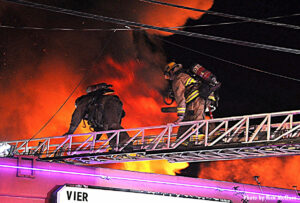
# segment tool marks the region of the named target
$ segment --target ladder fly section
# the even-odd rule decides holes
[[[98,132],[93,132],[89,133],[55,137],[49,137],[27,140],[23,140],[0,142],[0,145],[10,145],[10,152],[4,156],[23,155],[31,155],[36,156],[43,160],[69,162],[75,164],[93,164],[165,159],[171,162],[195,162],[240,159],[275,156],[294,155],[300,155],[300,110],[284,112],[261,114],[197,121],[183,122],[177,125],[171,124],[156,126]],[[120,137],[125,132],[129,133],[130,138],[126,142],[120,143]],[[177,132],[179,128],[186,128],[182,134],[177,137]],[[97,135],[103,135],[101,139],[97,140]]]

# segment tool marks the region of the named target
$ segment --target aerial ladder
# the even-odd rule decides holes
[[[294,155],[300,155],[300,110],[271,113],[258,114],[206,120],[184,122],[177,124],[170,124],[158,126],[143,127],[137,128],[75,134],[65,136],[47,137],[25,140],[20,140],[0,142],[0,146],[9,146],[9,152],[3,156],[27,155],[36,157],[41,160],[70,163],[75,164],[101,164],[151,160],[160,160],[165,159],[172,163],[177,162],[198,162],[224,160],[245,159],[251,158]],[[119,139],[122,132],[126,132],[130,135],[130,139],[126,143],[120,144]],[[188,126],[187,130],[178,138],[175,136],[180,126]],[[97,140],[97,135],[110,133],[109,138]],[[110,140],[117,138],[114,146],[110,146]],[[191,144],[186,146],[181,145],[187,141]]]

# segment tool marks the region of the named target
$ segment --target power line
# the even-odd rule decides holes
[[[51,117],[34,135],[30,138],[28,142],[37,136],[51,121],[58,113],[63,107],[71,97],[81,84],[86,80],[89,73],[90,72],[86,72],[85,74],[75,87],[73,90],[64,102],[59,108]],[[102,55],[103,55],[104,51],[110,42],[113,36],[114,35],[111,35],[109,40],[107,40],[102,49],[98,55],[95,59],[94,61],[97,62]],[[95,65],[94,63],[93,67]]]
[[[212,58],[228,63],[245,68],[251,70],[279,77],[295,81],[300,82],[300,80],[295,78],[290,77],[274,73],[265,71],[258,69],[254,68],[244,65],[233,62],[217,57],[189,48],[167,40],[159,38],[161,39],[161,40],[178,47],[184,48],[184,49],[195,52],[208,57]],[[18,28],[22,29],[22,28],[26,29],[43,30],[52,30],[57,31],[55,30],[66,31],[111,31],[125,31],[140,30],[144,30],[142,29],[134,29],[128,28],[120,29],[116,28],[108,29],[82,29],[62,28],[49,28],[29,27],[22,27],[4,26],[0,26],[0,27],[11,28]],[[278,17],[271,17],[274,18],[280,18]]]
[[[0,28],[14,29],[27,30],[39,30],[58,31],[92,31],[90,32],[97,31],[134,31],[147,30],[150,28],[138,28],[136,29],[128,27],[124,28],[47,28],[41,27],[21,26],[1,25],[0,24]],[[205,24],[185,26],[163,27],[165,28],[172,29],[197,28],[198,27],[209,27],[227,25],[246,23],[249,21],[235,21],[233,22],[213,23],[209,24]],[[300,13],[297,13],[293,14],[280,16],[276,16],[267,18],[264,19],[277,19],[289,17],[298,16],[300,15]]]
[[[186,47],[173,42],[171,42],[168,40],[163,39],[161,40],[172,45],[188,50],[205,56],[221,61],[228,63],[245,68],[249,70],[250,70],[263,73],[266,74],[271,75],[273,76],[282,78],[295,81],[300,82],[300,79],[294,78],[287,76],[266,71],[261,70],[259,69],[244,65],[238,63],[223,59],[219,57],[218,57],[195,50],[191,48]]]
[[[227,25],[238,24],[247,23],[250,21],[235,21],[231,22],[226,22],[220,23],[206,24],[196,25],[186,26],[182,26],[182,28],[186,28],[203,27],[207,27],[218,26]],[[296,14],[291,14],[287,15],[277,16],[265,18],[266,19],[276,19],[285,18],[289,17],[300,16],[300,13],[294,13]]]
[[[126,28],[91,28],[50,28],[38,27],[34,27],[28,26],[30,27],[24,26],[16,26],[4,25],[0,25],[0,28],[14,29],[27,30],[39,30],[56,31],[129,31],[134,30],[136,29]]]
[[[169,3],[162,2],[151,0],[138,0],[144,2],[162,5],[167,6],[174,7],[182,9],[195,11],[199,12],[203,12],[207,14],[218,16],[235,19],[244,20],[244,21],[260,23],[265,24],[276,26],[284,27],[288,28],[295,29],[299,30],[300,28],[299,26],[281,23],[263,20],[240,16],[234,15],[218,12],[205,10],[193,8]]]
[[[88,74],[84,75],[83,77],[78,83],[70,94],[64,102],[59,108],[50,118],[35,134],[30,138],[28,142],[37,136],[51,121],[58,113],[63,107],[71,97],[81,84],[86,78],[86,75]]]
[[[260,48],[270,50],[296,54],[300,54],[300,50],[276,46],[262,44],[245,41],[237,40],[215,36],[196,33],[178,30],[174,30],[166,28],[154,26],[146,24],[143,24],[135,22],[103,16],[87,13],[72,10],[41,4],[20,0],[1,0],[4,1],[14,3],[25,6],[46,10],[59,13],[62,13],[75,16],[92,19],[118,24],[137,27],[141,27],[156,30],[167,32],[180,35],[191,37],[199,38],[216,41],[239,45],[242,46],[246,46],[256,48]]]

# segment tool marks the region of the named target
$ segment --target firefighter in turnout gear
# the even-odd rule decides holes
[[[206,85],[203,81],[197,80],[189,74],[183,69],[182,65],[172,62],[166,65],[164,73],[165,79],[172,81],[172,87],[176,103],[177,103],[177,112],[178,118],[175,122],[175,124],[184,121],[202,120],[205,118],[205,114],[206,102],[209,96],[212,96],[215,89],[211,88],[212,87]],[[177,140],[187,129],[191,126],[181,126],[178,131],[177,136]],[[185,142],[184,145],[187,145],[187,142]]]
[[[170,62],[165,68],[164,74],[166,79],[172,80],[172,87],[176,103],[177,103],[177,111],[178,119],[174,122],[177,124],[182,121],[193,120],[199,120],[204,119],[204,110],[205,100],[199,97],[199,87],[201,83],[192,78],[189,74],[185,73],[181,64],[177,64],[174,62]],[[194,111],[193,115],[191,114],[186,114],[187,110],[189,111]]]
[[[75,104],[76,108],[73,113],[69,129],[64,135],[73,134],[82,120],[88,123],[91,131],[102,131],[122,129],[121,122],[122,118],[126,115],[123,109],[123,104],[117,95],[114,95],[114,90],[111,89],[112,85],[109,85],[105,83],[101,83],[96,85],[90,86],[86,89],[87,94],[80,97],[76,99]],[[127,132],[120,132],[120,140],[119,144],[123,144],[127,142],[130,138]],[[114,138],[110,141],[110,145],[113,146],[116,144],[116,138]],[[97,135],[97,139],[100,139],[101,134]],[[112,134],[108,133],[109,138]]]

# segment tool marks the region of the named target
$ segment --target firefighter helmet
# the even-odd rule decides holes
[[[93,85],[87,87],[86,92],[89,93],[99,90],[103,90],[101,89],[105,90],[110,89],[108,88],[112,87],[112,85],[105,83],[101,83]]]
[[[164,71],[164,75],[168,75],[169,77],[171,74],[171,72],[175,72],[183,67],[182,66],[181,64],[178,64],[174,62],[172,62],[168,63],[165,67]]]

